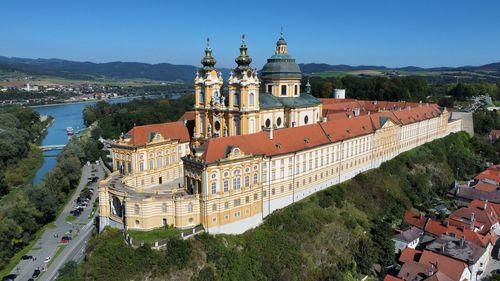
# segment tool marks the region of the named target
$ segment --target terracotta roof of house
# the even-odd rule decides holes
[[[387,274],[384,278],[383,280],[386,281],[403,281],[403,279]]]
[[[422,215],[411,212],[413,211],[407,210],[406,210],[404,214],[404,221],[409,224],[417,227],[423,230],[424,229],[428,218]]]
[[[480,180],[484,179],[488,179],[497,183],[498,185],[500,182],[500,164],[498,164],[490,167],[476,176],[475,179]]]
[[[399,258],[399,262],[404,263],[412,261],[419,261],[422,253],[422,251],[410,248],[405,248],[401,253]]]
[[[153,124],[140,126],[136,126],[127,133],[126,136],[129,140],[128,139],[128,143],[135,146],[141,146],[146,144],[150,142],[152,134],[160,134],[163,138],[167,139],[178,140],[181,142],[189,142],[190,139],[188,130],[181,121],[176,121],[178,122],[173,122],[157,124]]]
[[[461,261],[427,250],[420,251],[408,248],[406,248],[401,253],[400,261],[404,263],[398,275],[401,278],[408,281],[416,277],[421,277],[416,280],[429,280],[427,278],[432,276],[440,272],[452,280],[461,280],[460,278],[465,270],[467,270],[467,264]],[[445,278],[442,276],[437,276],[438,280],[448,280],[438,278]],[[434,274],[428,274],[431,268]],[[403,256],[404,260],[401,259]]]
[[[424,250],[419,262],[423,264],[433,264],[436,266],[437,270],[442,272],[453,280],[459,280],[463,273],[467,268],[467,264],[461,261],[445,256],[435,253],[431,251]],[[437,261],[437,267],[435,263],[436,263]]]
[[[481,181],[475,185],[471,187],[474,188],[478,190],[486,191],[487,192],[491,192],[496,191],[498,186],[494,184],[489,183]]]
[[[468,207],[464,207],[459,209],[454,212],[449,216],[450,222],[453,220],[467,224],[470,224],[472,216],[474,216],[474,221],[485,226],[479,231],[483,234],[489,232],[492,226],[499,221],[500,204],[497,204],[485,201],[479,200],[473,200]]]

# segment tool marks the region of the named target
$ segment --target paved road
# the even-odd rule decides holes
[[[100,165],[92,165],[90,166],[85,165],[82,169],[82,177],[77,189],[71,199],[66,205],[58,217],[55,222],[56,227],[46,230],[30,252],[26,255],[31,255],[35,259],[26,261],[21,260],[11,273],[19,275],[16,280],[26,281],[31,278],[33,273],[36,268],[44,268],[45,263],[44,261],[46,257],[54,257],[61,245],[59,241],[67,232],[72,231],[74,240],[67,244],[60,254],[52,262],[47,272],[43,272],[38,280],[51,280],[55,277],[58,270],[68,259],[74,259],[78,261],[83,258],[83,252],[78,256],[76,251],[81,251],[94,228],[93,224],[93,218],[88,218],[95,200],[98,196],[97,184],[93,184],[94,190],[94,194],[88,206],[74,222],[66,222],[66,217],[71,214],[69,213],[73,208],[73,204],[83,188],[87,185],[87,178],[93,174],[103,179],[104,173]]]

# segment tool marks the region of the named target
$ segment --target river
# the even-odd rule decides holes
[[[82,113],[85,106],[93,105],[98,101],[90,101],[87,102],[59,104],[35,107],[32,108],[42,115],[49,115],[54,117],[54,122],[48,129],[47,133],[41,145],[49,145],[66,144],[68,141],[68,137],[66,133],[66,127],[73,127],[75,131],[79,131],[80,129],[84,128],[83,117]],[[47,172],[53,169],[57,162],[56,156],[61,151],[55,150],[44,152],[44,162],[37,172],[33,181],[33,184],[39,184]],[[119,98],[107,100],[110,103],[116,103],[127,102],[138,97],[125,97],[123,98]]]

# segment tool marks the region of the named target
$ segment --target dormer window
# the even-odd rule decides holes
[[[234,156],[238,156],[240,153],[240,149],[238,148],[234,148],[233,150],[233,154]]]

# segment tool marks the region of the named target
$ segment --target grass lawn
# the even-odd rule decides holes
[[[128,234],[135,240],[144,241],[142,242],[150,243],[154,243],[154,242],[168,238],[176,237],[180,237],[180,235],[181,231],[175,228],[171,227],[167,228],[159,228],[149,231],[128,230]]]
[[[94,201],[92,210],[88,216],[89,219],[93,217],[98,207],[99,203],[98,199],[97,197],[96,201]]]
[[[72,215],[68,215],[67,217],[66,215],[65,221],[68,222],[72,222],[76,220],[76,217]]]

